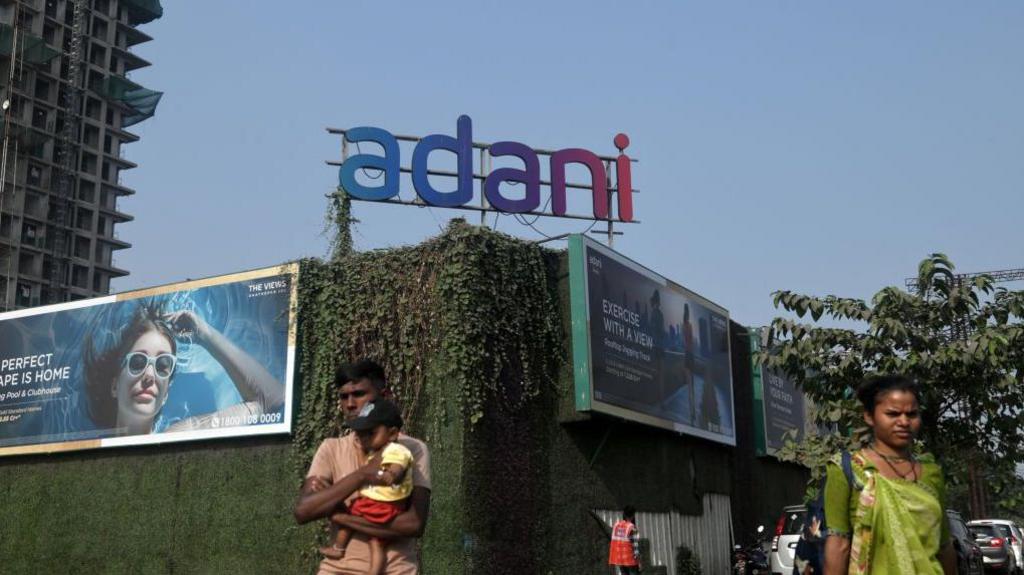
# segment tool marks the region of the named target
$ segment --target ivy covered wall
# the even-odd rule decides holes
[[[642,510],[699,513],[704,492],[730,493],[738,460],[731,448],[614,419],[577,414],[573,409],[569,350],[568,279],[565,254],[457,221],[438,237],[415,246],[361,253],[350,252],[345,241],[331,261],[302,261],[299,308],[299,373],[293,436],[231,440],[0,459],[0,562],[5,573],[63,572],[72,565],[83,573],[312,573],[320,525],[296,526],[290,513],[303,474],[320,440],[338,432],[338,415],[330,384],[336,365],[365,355],[383,363],[398,403],[405,409],[410,433],[426,440],[431,449],[433,482],[431,517],[422,545],[424,574],[531,573],[603,573],[608,536],[589,512],[592,508],[619,508],[630,502]]]
[[[423,543],[424,573],[477,573],[487,538],[474,535],[495,510],[478,507],[480,493],[519,489],[519,476],[510,471],[501,481],[501,466],[482,468],[481,463],[496,454],[515,452],[505,448],[509,441],[534,442],[532,435],[517,439],[499,429],[503,416],[517,421],[529,414],[537,400],[555,388],[559,365],[564,361],[553,267],[554,252],[455,220],[444,234],[417,246],[362,253],[344,253],[328,263],[304,261],[300,283],[301,413],[294,439],[293,463],[296,473],[303,472],[321,440],[339,431],[331,382],[337,363],[359,357],[372,357],[385,367],[394,396],[407,415],[408,431],[428,443],[432,460],[431,516]],[[501,441],[481,443],[482,436],[496,432]],[[530,517],[522,512],[511,517]]]
[[[161,574],[184,573],[308,573],[310,563],[301,551],[309,547],[311,531],[296,528],[290,517],[298,483],[289,463],[290,441],[287,437],[271,439],[244,439],[59,454],[0,458],[0,572],[7,574],[68,573]]]

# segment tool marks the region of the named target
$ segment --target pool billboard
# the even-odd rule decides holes
[[[290,432],[295,354],[295,318],[298,265],[286,265],[0,314],[0,455],[72,450]]]

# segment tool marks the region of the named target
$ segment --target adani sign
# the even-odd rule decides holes
[[[513,157],[522,162],[522,168],[503,167],[495,169],[483,177],[482,191],[492,210],[510,213],[535,213],[541,205],[541,173],[540,154],[549,156],[551,213],[544,215],[566,216],[566,187],[588,187],[566,183],[566,164],[580,164],[589,170],[594,219],[610,220],[609,192],[617,195],[617,221],[632,222],[633,216],[630,158],[623,153],[629,144],[629,137],[621,133],[615,136],[614,143],[620,152],[617,157],[604,159],[585,149],[569,148],[551,152],[539,152],[521,142],[503,141],[487,145],[472,143],[472,121],[468,115],[458,117],[455,136],[433,134],[420,139],[414,147],[409,171],[415,191],[421,200],[430,206],[456,208],[468,205],[474,197],[473,147],[487,149],[491,157]],[[353,198],[372,201],[388,201],[399,194],[399,180],[402,170],[398,138],[384,129],[373,127],[359,127],[344,131],[344,139],[350,143],[370,142],[381,146],[384,155],[362,153],[344,158],[338,175],[340,186]],[[428,165],[431,152],[446,151],[454,153],[457,159],[455,174],[430,171]],[[444,191],[435,189],[427,175],[450,175],[458,181],[454,190]],[[357,181],[357,172],[370,169],[383,174],[383,183],[369,187]],[[520,197],[507,197],[500,189],[502,183],[523,184],[526,192]],[[616,186],[610,189],[605,161],[615,164]]]

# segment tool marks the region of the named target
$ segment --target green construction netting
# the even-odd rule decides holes
[[[124,103],[132,111],[125,113],[122,123],[122,127],[127,127],[133,125],[153,116],[163,93],[145,88],[123,77],[112,75],[106,78],[101,82],[91,88],[104,97]]]
[[[118,100],[124,100],[127,94],[143,87],[123,77],[114,75],[110,75],[94,85],[90,85],[90,88],[94,90],[99,94],[109,99]]]
[[[49,47],[42,38],[28,34],[21,33],[18,38],[18,51],[27,63],[38,64],[47,62],[59,54],[56,50]],[[10,25],[0,23],[0,56],[13,56],[15,40],[14,30]]]
[[[164,12],[159,0],[121,0],[121,5],[127,12],[130,24],[133,25],[145,24],[161,17]]]
[[[126,92],[123,102],[133,109],[133,113],[127,113],[123,115],[122,123],[122,127],[128,127],[152,117],[155,113],[156,108],[163,94],[162,92],[142,88]]]

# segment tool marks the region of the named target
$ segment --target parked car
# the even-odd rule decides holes
[[[953,546],[957,556],[957,575],[984,575],[983,554],[979,546],[975,543],[974,539],[962,517],[958,511],[948,510],[946,512],[952,538]]]
[[[1009,543],[1009,546],[1014,556],[1015,561],[1016,573],[1020,575],[1024,572],[1024,548],[1024,537],[1019,527],[1013,522],[1008,520],[992,519],[985,519],[972,521],[967,525],[993,525]]]
[[[803,505],[785,506],[777,522],[769,556],[769,565],[772,575],[792,575],[794,564],[795,550],[803,529],[808,509]]]
[[[1001,532],[996,526],[988,524],[968,524],[968,528],[974,537],[983,554],[983,562],[986,571],[1007,575],[1011,575],[1016,569],[1014,556]]]

